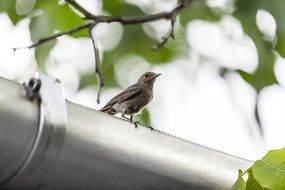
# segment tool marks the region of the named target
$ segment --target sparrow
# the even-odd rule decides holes
[[[135,124],[135,128],[136,127],[138,122],[134,122],[133,119],[134,115],[139,112],[152,100],[153,96],[153,89],[154,83],[157,77],[161,75],[162,74],[157,74],[153,72],[146,72],[139,78],[137,82],[126,89],[122,92],[117,95],[108,102],[100,111],[104,112],[108,114],[113,115],[119,113],[121,113],[121,117],[130,121]],[[126,115],[130,116],[130,118],[127,118]]]

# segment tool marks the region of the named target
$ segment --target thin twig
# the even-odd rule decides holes
[[[95,72],[97,79],[98,87],[97,98],[97,102],[99,105],[100,101],[100,97],[101,91],[104,86],[104,80],[101,72],[100,65],[100,60],[98,48],[93,36],[92,31],[92,30],[95,26],[96,24],[89,26],[89,35],[92,41],[94,51],[95,61]]]
[[[164,36],[162,37],[161,41],[152,48],[150,50],[155,51],[163,47],[168,41],[170,37],[174,40],[174,27],[176,20],[178,14],[192,2],[192,0],[182,0],[172,11],[168,12],[162,12],[154,14],[144,16],[140,17],[136,17],[130,18],[132,17],[108,16],[96,16],[91,14],[85,15],[85,18],[93,20],[99,23],[100,22],[104,22],[109,23],[114,22],[118,22],[125,25],[130,24],[140,24],[148,22],[151,22],[163,19],[166,19],[171,21],[171,26],[168,33]]]
[[[132,17],[101,16],[95,16],[80,5],[74,0],[66,0],[66,2],[71,3],[69,4],[78,10],[87,18],[93,20],[93,21],[79,26],[70,30],[58,33],[51,36],[39,39],[38,41],[31,45],[26,47],[14,48],[13,47],[14,50],[26,48],[33,48],[38,46],[46,42],[57,38],[58,37],[63,36],[61,35],[71,34],[80,30],[90,27],[90,25],[94,25],[96,23],[106,22],[107,23],[115,22],[119,22],[123,24],[139,24],[143,23],[157,21],[155,20],[167,19],[171,20],[172,23],[176,19],[172,19],[177,15],[193,1],[191,0],[184,0],[171,11],[169,12],[162,12],[154,14],[138,17],[130,18]],[[171,35],[173,35],[173,26],[171,30]]]
[[[171,38],[173,39],[175,38],[174,33],[174,28],[176,20],[176,15],[174,18],[169,21],[171,21],[171,25],[169,30],[167,34],[161,38],[161,42],[160,42],[152,47],[151,49],[152,51],[156,51],[161,48],[163,48],[168,41],[170,37]]]
[[[162,12],[154,14],[147,15],[139,17],[130,17],[112,16],[108,16],[100,15],[102,16],[97,16],[91,13],[79,4],[74,0],[64,0],[72,6],[77,10],[83,14],[86,19],[92,20],[92,21],[67,31],[57,33],[51,36],[39,39],[38,41],[27,47],[13,48],[15,50],[25,48],[33,48],[41,45],[42,44],[55,39],[63,35],[70,34],[84,29],[88,29],[90,37],[92,41],[94,50],[95,58],[95,71],[98,83],[97,101],[99,104],[101,90],[104,85],[104,83],[100,68],[100,64],[99,53],[97,46],[94,39],[92,35],[92,30],[96,24],[100,23],[105,22],[105,23],[118,22],[125,25],[130,24],[140,24],[148,22],[151,22],[163,19],[170,20],[171,22],[171,27],[167,35],[163,37],[161,42],[156,45],[154,49],[158,49],[164,46],[167,42],[170,37],[174,39],[174,27],[177,15],[189,5],[193,0],[182,0],[172,11],[168,12]]]
[[[113,22],[119,22],[122,24],[140,24],[148,22],[151,22],[163,19],[172,19],[173,15],[177,15],[178,14],[192,2],[192,0],[187,0],[189,1],[184,1],[176,6],[172,11],[168,12],[162,12],[139,17],[131,17],[111,16],[97,16],[92,14],[87,16],[86,15],[86,19],[95,20],[93,21],[110,23]]]
[[[93,14],[91,13],[86,9],[78,3],[77,2],[76,0],[65,0],[65,2],[67,2],[69,4],[81,13],[86,17],[93,16]]]
[[[67,31],[57,33],[48,37],[42,38],[40,39],[36,42],[29,46],[14,48],[12,49],[15,51],[19,49],[26,49],[26,48],[30,49],[41,45],[42,44],[57,38],[64,35],[69,34],[71,34],[81,30],[87,28],[95,23],[94,20],[93,22],[89,22],[72,29]]]

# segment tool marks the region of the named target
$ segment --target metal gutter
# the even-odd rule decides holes
[[[86,108],[67,101],[67,123],[63,135],[58,135],[56,131],[43,131],[48,138],[40,146],[47,152],[41,152],[39,164],[34,164],[32,160],[24,170],[19,173],[19,169],[27,159],[37,135],[39,118],[39,103],[27,100],[22,94],[22,85],[0,78],[0,133],[0,189],[41,189],[122,189],[127,190],[148,189],[193,189],[197,190],[202,189],[229,189],[237,177],[238,169],[247,169],[252,163],[246,160],[217,151],[156,131],[152,131],[148,128],[142,127],[136,129],[130,123],[91,109]],[[53,139],[55,135],[62,138],[58,140],[62,143],[60,150],[52,151],[52,144],[49,139]]]

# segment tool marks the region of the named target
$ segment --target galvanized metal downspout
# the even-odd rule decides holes
[[[237,176],[237,170],[248,168],[251,162],[238,158],[155,131],[142,127],[137,130],[129,123],[112,117],[100,112],[67,102],[67,126],[62,130],[51,131],[45,127],[42,132],[41,143],[37,148],[33,156],[23,170],[19,170],[28,159],[38,133],[39,111],[37,103],[29,101],[20,95],[20,85],[4,79],[0,78],[0,116],[0,189],[122,189],[229,189]]]

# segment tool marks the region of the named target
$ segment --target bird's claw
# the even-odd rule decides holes
[[[154,128],[150,126],[146,126],[152,130],[150,131],[154,131]]]
[[[135,129],[138,129],[139,128],[138,124],[141,124],[137,121],[130,121],[135,125]]]
[[[132,116],[130,119],[126,117],[123,115],[122,114],[122,118],[123,118],[129,121],[133,124],[134,124],[136,130],[137,128],[138,130],[139,126],[137,126],[142,124],[138,121],[134,121]],[[154,131],[154,128],[148,125],[142,125],[151,129],[151,131]]]

